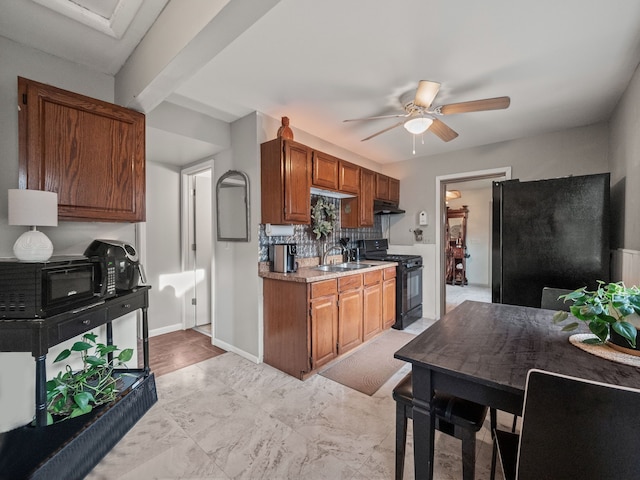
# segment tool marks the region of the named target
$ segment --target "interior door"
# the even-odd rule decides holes
[[[211,172],[194,175],[194,186],[195,190],[194,201],[194,221],[195,243],[194,274],[196,278],[195,289],[195,325],[199,326],[211,323],[211,276],[212,254],[212,199]]]

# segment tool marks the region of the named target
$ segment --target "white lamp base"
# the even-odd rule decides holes
[[[48,260],[51,256],[53,252],[53,246],[51,242],[45,234],[34,228],[22,234],[16,241],[13,247],[14,254],[19,260],[27,262],[39,262]]]

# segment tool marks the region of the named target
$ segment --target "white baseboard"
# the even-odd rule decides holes
[[[231,352],[241,356],[257,364],[261,363],[257,357],[242,350],[217,338],[213,338],[213,345],[218,347],[229,352]]]
[[[152,337],[168,333],[171,333],[177,331],[183,330],[183,324],[181,323],[171,325],[155,329],[149,331],[149,337]]]

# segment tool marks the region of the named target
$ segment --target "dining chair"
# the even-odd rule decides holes
[[[567,303],[557,297],[573,292],[573,290],[564,289],[548,287],[544,287],[542,291],[541,304],[542,309],[558,310],[569,311],[570,309],[571,302]]]
[[[638,427],[640,423],[640,390],[586,380],[541,370],[532,369],[527,376],[521,434],[496,430],[495,437],[505,479],[532,480],[548,479],[617,480],[637,478],[640,471],[640,456],[638,452]]]
[[[488,407],[437,391],[432,400],[432,406],[436,419],[436,429],[461,440],[462,446],[463,480],[473,480],[475,475],[476,432],[481,428],[486,417]],[[407,419],[412,417],[413,400],[412,385],[412,375],[410,371],[398,384],[393,391],[393,397],[396,402],[396,453],[395,480],[402,480],[404,472],[404,463],[406,443]]]
[[[541,304],[540,308],[545,309],[569,311],[571,303],[566,303],[562,300],[558,297],[567,294],[574,290],[549,287],[543,287],[541,299]],[[492,454],[492,458],[490,474],[490,480],[495,480],[495,473],[497,457],[497,443],[494,439]],[[492,408],[490,411],[491,427],[492,432],[496,431],[497,425],[497,414],[496,410]],[[514,415],[511,431],[511,433],[515,433],[518,419],[517,415]]]

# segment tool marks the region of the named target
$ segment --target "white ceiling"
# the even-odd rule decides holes
[[[297,128],[382,164],[412,158],[412,137],[401,126],[366,142],[360,140],[395,123],[396,119],[343,123],[344,119],[403,112],[398,97],[415,89],[421,78],[442,83],[435,105],[500,96],[511,96],[511,106],[506,110],[460,114],[441,118],[460,135],[447,144],[429,132],[416,142],[416,156],[425,156],[600,122],[608,119],[640,60],[640,3],[636,0],[543,0],[533,1],[493,0],[476,1],[428,0],[282,0],[187,80],[175,85],[166,100],[230,122],[256,110],[272,117],[288,116],[295,134]],[[96,32],[31,0],[13,0],[0,4],[0,35],[110,74],[115,74],[166,4],[167,0],[144,0],[121,40]],[[182,153],[178,165],[200,158],[207,145],[196,144],[194,154]],[[42,3],[64,0],[37,0]]]

